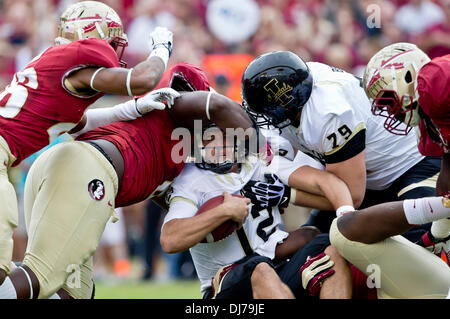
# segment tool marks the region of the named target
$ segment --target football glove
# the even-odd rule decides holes
[[[265,174],[264,176],[267,182],[263,182],[251,180],[245,185],[241,191],[242,195],[250,199],[253,204],[262,208],[273,207],[277,206],[286,207],[288,206],[290,197],[290,187],[283,184],[279,178],[274,174]]]
[[[150,38],[149,43],[150,51],[152,51],[159,47],[163,47],[167,49],[170,57],[172,51],[173,37],[173,33],[166,28],[164,27],[156,27],[154,31],[150,34]]]
[[[336,272],[330,267],[333,267],[334,263],[326,253],[322,253],[312,258],[308,255],[307,261],[300,269],[299,273],[301,277],[302,281],[302,285],[304,289],[308,291],[311,296],[318,296],[320,292],[322,285],[323,281],[333,275]]]
[[[179,97],[181,94],[171,88],[162,88],[157,90],[152,91],[145,95],[141,97],[136,99],[135,102],[136,111],[142,116],[147,113],[155,109],[161,110],[166,107],[171,108],[174,103],[175,99]]]

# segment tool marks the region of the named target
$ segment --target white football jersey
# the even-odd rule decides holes
[[[288,235],[283,229],[283,223],[278,208],[273,208],[260,210],[250,204],[250,212],[243,226],[245,238],[239,237],[236,231],[222,241],[207,243],[199,243],[190,249],[194,264],[201,283],[202,292],[211,285],[211,280],[219,269],[244,257],[246,247],[261,255],[270,258],[274,258],[276,245],[282,242]],[[164,220],[164,224],[175,218],[187,218],[195,216],[198,208],[211,198],[222,195],[225,190],[231,194],[239,194],[244,185],[251,180],[264,180],[264,174],[270,171],[268,166],[261,160],[253,156],[249,156],[246,162],[242,165],[239,173],[217,174],[211,171],[199,169],[193,164],[187,164],[181,173],[172,184],[167,199],[170,205],[169,210]]]
[[[399,177],[410,168],[423,159],[417,148],[417,139],[415,134],[400,136],[388,132],[383,126],[385,118],[372,115],[371,110],[371,104],[360,84],[360,80],[351,74],[325,64],[314,62],[307,62],[314,80],[311,96],[303,108],[299,128],[291,126],[285,127],[282,131],[282,135],[291,142],[292,146],[311,156],[324,164],[340,162],[350,158],[359,153],[363,146],[363,134],[365,129],[365,141],[367,180],[367,188],[375,190],[386,189]]]

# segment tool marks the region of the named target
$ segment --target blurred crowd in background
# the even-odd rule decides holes
[[[174,32],[174,50],[168,65],[183,61],[201,66],[207,73],[211,84],[220,92],[240,102],[240,78],[245,67],[256,56],[272,50],[291,50],[307,61],[316,61],[326,63],[361,76],[365,66],[372,55],[384,46],[396,42],[405,41],[415,43],[432,58],[450,53],[450,0],[226,0],[104,0],[103,2],[115,9],[122,19],[129,42],[124,58],[131,67],[149,55],[147,40],[151,31],[157,26],[165,26]],[[193,278],[195,274],[188,254],[163,255],[159,246],[159,229],[164,213],[148,201],[122,210],[122,221],[107,232],[97,255],[99,276],[126,278],[132,274],[130,261],[136,256],[140,265],[138,278],[153,279],[162,272],[161,278]],[[73,0],[0,0],[0,88],[6,86],[16,71],[22,69],[32,58],[51,45],[56,35],[58,17]],[[24,225],[20,225],[16,235],[15,259],[21,259],[26,239]],[[31,164],[32,158],[15,171],[19,198],[27,170]],[[112,105],[120,101],[109,97],[107,104]]]

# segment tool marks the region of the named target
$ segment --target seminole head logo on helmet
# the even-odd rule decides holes
[[[121,66],[126,68],[126,64],[122,59],[125,47],[128,45],[127,35],[123,32],[123,25],[119,16],[112,8],[103,3],[95,1],[82,1],[69,6],[62,14],[59,20],[58,31],[58,35],[55,40],[55,44],[65,44],[82,39],[93,38],[103,39],[109,42],[117,54]]]
[[[384,48],[375,54],[371,59],[366,67],[363,80],[364,88],[368,97],[372,100],[372,113],[386,118],[384,126],[389,132],[399,135],[407,135],[411,129],[419,124],[421,118],[419,112],[417,85],[417,79],[418,73],[422,66],[429,62],[430,58],[414,44],[406,43],[395,43]]]

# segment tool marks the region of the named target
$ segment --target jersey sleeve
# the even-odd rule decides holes
[[[184,218],[193,217],[197,211],[202,196],[202,192],[198,190],[192,182],[193,178],[195,178],[195,168],[188,164],[177,178],[171,185],[166,194],[166,202],[169,207],[169,210],[164,221],[165,223],[170,220],[176,218]]]
[[[358,154],[365,149],[365,137],[366,127],[364,122],[357,120],[354,116],[352,111],[347,111],[342,114],[330,116],[326,126],[323,128],[321,145],[325,162],[329,164],[341,162],[351,158]]]
[[[181,218],[189,218],[195,216],[198,209],[189,199],[179,196],[174,197],[170,204],[168,212],[164,218],[163,225],[171,220]]]
[[[366,126],[363,118],[359,117],[352,107],[346,92],[338,85],[334,83],[330,84],[327,83],[316,86],[311,106],[306,114],[306,119],[301,121],[301,126],[307,143],[317,152],[321,154],[325,163],[335,163],[344,161],[358,154],[365,149],[365,136]]]
[[[420,69],[417,80],[417,88],[419,95],[419,103],[422,109],[433,121],[437,125],[445,124],[450,126],[450,112],[448,106],[450,103],[450,54],[442,57],[436,58],[426,64]]]
[[[78,54],[77,58],[80,65],[84,65],[104,67],[108,68],[113,67],[119,67],[119,61],[116,53],[112,47],[107,41],[99,39],[93,38],[88,39],[80,40],[76,42],[78,49]]]

